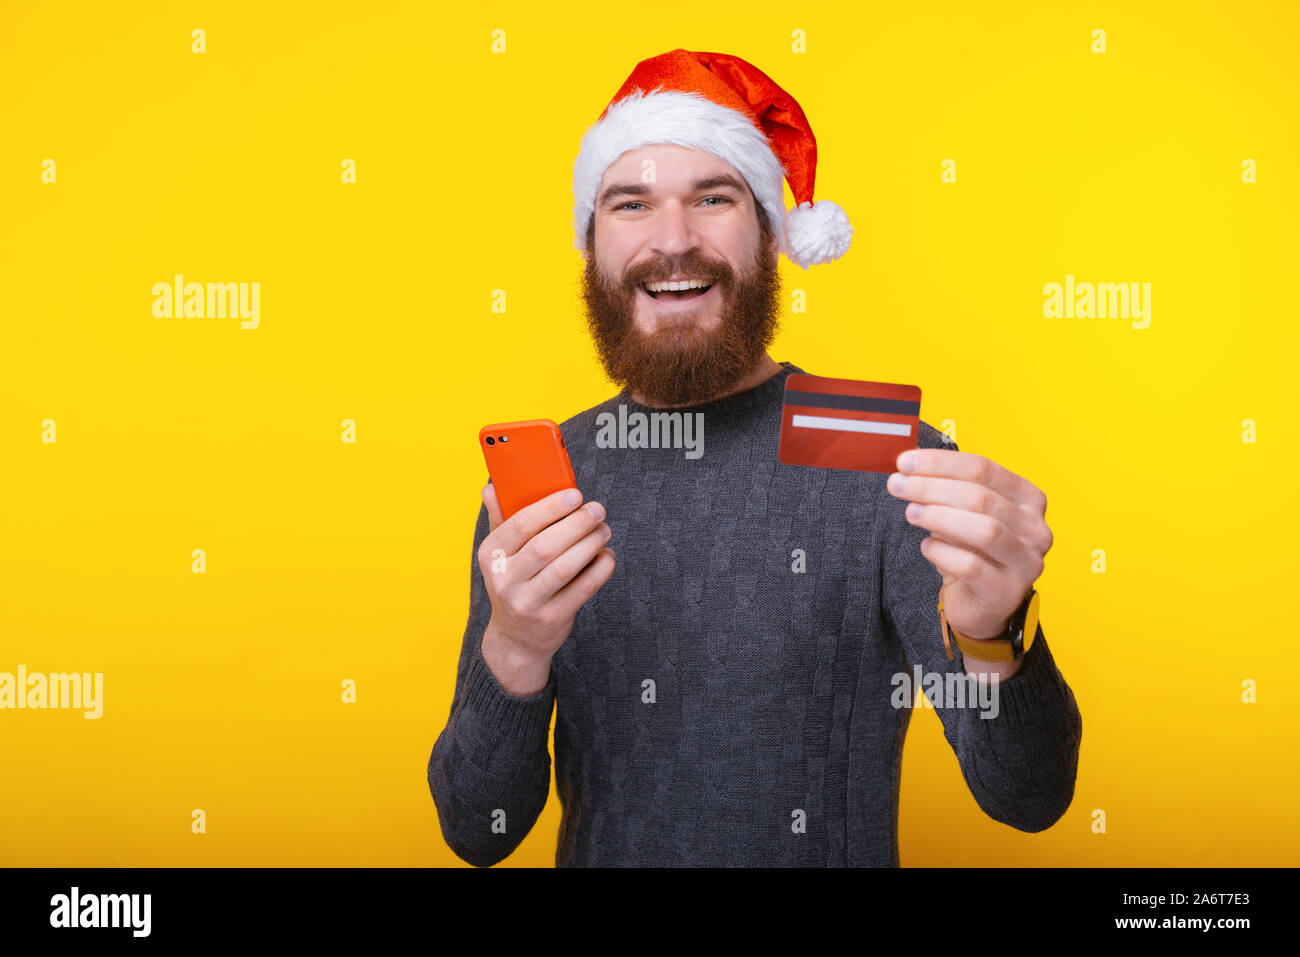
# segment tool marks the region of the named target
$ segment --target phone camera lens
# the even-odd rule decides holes
[[[491,446],[495,444],[495,440],[491,436],[487,436],[485,440],[487,445]]]

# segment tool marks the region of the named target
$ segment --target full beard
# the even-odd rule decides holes
[[[630,268],[620,284],[596,266],[594,250],[589,246],[583,281],[583,294],[589,328],[608,377],[654,406],[667,407],[699,404],[727,393],[754,369],[774,339],[780,312],[780,282],[775,256],[761,251],[748,270],[738,275],[724,263],[690,255],[671,263],[661,257]],[[704,330],[683,314],[647,336],[635,324],[640,284],[667,279],[673,272],[698,277],[720,288],[721,322],[712,330]]]

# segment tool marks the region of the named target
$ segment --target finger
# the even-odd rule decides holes
[[[494,486],[490,481],[482,491],[483,500],[488,513],[490,532],[494,532],[503,521],[501,511]]]
[[[1051,534],[1042,518],[1027,507],[1020,506],[996,490],[969,481],[922,475],[900,473],[897,478],[892,475],[886,484],[886,490],[896,498],[925,505],[941,504],[989,515],[1005,524],[1013,533],[1045,554],[1051,545]]]
[[[512,562],[515,566],[513,572],[515,581],[527,581],[542,573],[548,566],[597,528],[605,516],[604,508],[599,502],[589,502],[537,534],[513,556]],[[560,587],[560,583],[549,589],[542,588],[549,595]],[[582,569],[580,565],[573,570],[573,574]]]
[[[940,541],[944,541],[958,548],[963,548],[972,552],[982,559],[994,566],[999,568],[1003,567],[1001,563],[981,551],[977,548],[967,545],[963,545],[948,539],[941,533],[932,531],[930,537]],[[923,544],[926,539],[922,539]]]
[[[900,454],[896,464],[900,471],[908,475],[930,475],[965,480],[991,488],[1016,504],[1030,509],[1041,516],[1045,513],[1046,495],[1031,483],[995,462],[978,454],[953,450],[916,448]],[[902,469],[903,456],[915,455],[915,466],[911,469]]]
[[[923,555],[943,576],[945,585],[958,580],[964,583],[979,601],[989,607],[999,607],[1007,603],[1010,590],[1006,573],[998,569],[996,565],[971,551],[944,540],[932,536],[925,539],[929,544],[923,551]]]
[[[574,488],[556,492],[522,509],[503,522],[493,534],[496,540],[493,546],[503,548],[508,556],[513,556],[538,533],[576,510],[582,501],[581,491]]]
[[[981,557],[992,562],[1011,576],[1031,581],[1036,580],[1042,569],[1042,556],[1000,521],[992,516],[943,505],[918,505],[914,503],[908,506],[908,510],[921,509],[920,516],[905,516],[908,523],[931,531],[944,541],[975,552]]]
[[[552,599],[557,615],[563,614],[564,620],[575,616],[580,608],[609,580],[615,570],[616,558],[613,549],[607,547],[601,549],[590,563],[567,585],[558,592]]]
[[[525,585],[526,603],[528,607],[540,607],[571,582],[593,559],[610,539],[612,532],[607,524],[601,523],[537,572]]]

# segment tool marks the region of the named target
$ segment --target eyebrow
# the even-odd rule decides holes
[[[746,191],[746,184],[731,174],[723,173],[697,180],[693,185],[692,192],[728,187],[743,195]],[[642,196],[649,194],[652,190],[648,185],[637,183],[613,184],[605,190],[597,204],[602,208],[610,205],[612,201],[625,195]]]

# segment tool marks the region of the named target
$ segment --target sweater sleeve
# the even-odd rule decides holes
[[[427,768],[427,777],[445,841],[460,858],[476,866],[492,866],[510,855],[531,829],[546,802],[550,787],[551,761],[547,741],[556,687],[553,673],[546,687],[534,697],[517,698],[504,691],[482,658],[480,644],[492,612],[476,555],[489,530],[486,507],[480,507],[471,556],[469,615],[460,653],[455,690],[448,722],[434,744]]]
[[[942,690],[923,680],[923,690],[933,702],[967,785],[981,809],[993,819],[1022,831],[1037,832],[1052,826],[1065,812],[1073,798],[1081,736],[1081,717],[1072,692],[1057,668],[1040,624],[1019,671],[996,686],[996,698],[979,699],[973,707],[968,693],[965,708],[940,696]],[[948,662],[940,630],[937,605],[942,576],[920,551],[920,541],[931,533],[904,520],[901,506],[884,574],[884,612],[891,628],[901,641],[911,670],[919,663],[924,674],[965,676],[963,654],[954,643],[952,661]],[[924,425],[919,446],[957,449],[956,444]]]

